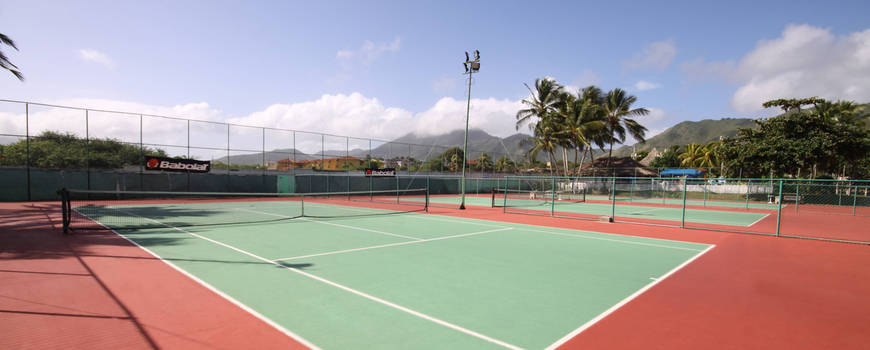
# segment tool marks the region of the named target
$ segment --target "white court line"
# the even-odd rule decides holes
[[[716,246],[712,245],[702,251],[657,279],[622,300],[594,318],[568,334],[546,348],[548,350],[555,349],[562,345],[569,340],[573,338],[618,309],[639,296],[646,291],[684,267]]]
[[[349,249],[329,252],[306,255],[286,258],[275,259],[272,261],[282,261],[306,258],[320,256],[330,255],[351,252],[368,250],[389,247],[420,243],[434,241],[456,238],[464,237],[499,231],[511,230],[514,228],[503,228],[501,229],[496,229],[476,232],[463,234],[440,237],[420,240],[416,241],[410,241],[366,247]]]
[[[290,267],[267,259],[241,249],[219,241],[163,223],[159,221],[134,214],[128,212],[128,214],[142,218],[146,220],[154,222],[164,226],[193,236],[241,253],[256,259],[288,270],[301,275],[318,281],[384,305],[455,330],[512,350],[521,350],[521,348],[462,327],[391,302],[326,279],[303,271],[299,269]]]
[[[294,217],[281,214],[277,214],[271,213],[248,209],[239,208],[239,210],[256,213],[264,215],[268,215],[285,218],[295,218],[306,221],[346,228],[370,232],[386,235],[404,238],[413,240],[418,241],[423,239],[420,238],[392,233],[370,229],[359,227],[328,222],[309,219],[302,217]]]
[[[511,223],[513,225],[525,226],[522,228],[517,228],[517,230],[522,230],[560,235],[583,238],[601,240],[629,244],[642,245],[685,250],[700,251],[699,249],[694,249],[655,244],[599,237],[594,237],[577,234],[572,234],[548,231],[544,231],[526,228],[530,226],[539,227],[534,225]],[[438,216],[418,214],[413,217],[438,221],[478,225],[483,226],[505,228],[510,227],[488,224],[446,219]],[[589,234],[638,238],[638,236],[633,236],[615,233],[610,233],[578,230],[566,228],[553,228],[557,229],[586,234]],[[675,240],[660,238],[649,238],[647,239],[662,241],[680,243],[693,243],[684,241]],[[499,222],[496,221],[475,218],[466,220],[486,221]],[[667,225],[660,226],[671,227]],[[695,243],[696,244],[704,244],[702,243]]]
[[[282,333],[300,343],[313,350],[321,349],[307,340],[287,329],[232,297],[222,292],[213,286],[166,260],[147,248],[138,244],[134,241],[100,222],[74,209],[79,214],[107,229],[161,261],[180,273],[198,283],[202,286],[211,291],[262,321]]]
[[[695,251],[703,251],[700,249],[696,249],[683,247],[664,245],[660,244],[639,242],[605,238],[603,237],[594,237],[583,235],[548,231],[529,229],[520,229],[517,231],[526,231],[550,234],[571,237],[589,239],[607,241],[621,243],[638,245],[662,248],[682,250]],[[692,243],[690,242],[680,242],[683,243]]]
[[[771,214],[765,214],[764,216],[755,221],[746,227],[750,227],[756,224],[769,216]]]

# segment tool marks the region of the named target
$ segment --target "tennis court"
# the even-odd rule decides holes
[[[102,198],[68,201],[73,227],[91,220],[104,225],[309,346],[323,348],[544,348],[557,346],[711,249],[711,245],[426,214],[425,203],[416,195],[370,194],[368,203],[351,201],[355,195],[301,196],[219,198],[117,199],[110,193]],[[468,197],[470,201],[490,200],[482,197]]]
[[[590,218],[601,216],[611,216],[613,209],[611,203],[590,201],[591,196],[587,197],[585,202],[566,200],[562,201],[556,200],[554,204],[555,208],[550,208],[552,201],[544,199],[529,199],[526,191],[519,191],[514,195],[510,195],[506,200],[503,195],[507,192],[497,193],[493,201],[493,196],[473,195],[466,196],[466,205],[489,206],[505,206],[507,212],[545,215],[549,215],[552,209],[558,214],[567,215],[584,215]],[[769,213],[727,210],[703,209],[686,209],[687,222],[722,225],[749,227],[767,217]],[[680,222],[683,214],[683,209],[679,207],[657,207],[649,204],[660,204],[652,200],[641,202],[642,205],[632,205],[626,202],[620,202],[615,209],[615,215],[624,218],[651,219]],[[429,199],[431,203],[454,204],[458,206],[461,199],[457,196],[433,196]],[[683,201],[678,201],[681,206]]]

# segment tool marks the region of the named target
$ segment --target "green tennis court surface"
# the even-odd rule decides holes
[[[700,209],[686,209],[686,222],[739,226],[750,226],[762,219],[769,214],[749,212],[723,211]],[[617,204],[615,212],[616,217],[663,220],[680,222],[682,218],[682,208],[641,206],[635,206],[623,204]],[[554,210],[559,213],[586,214],[592,216],[611,216],[612,209],[611,204],[586,202],[556,201]],[[539,211],[548,215],[550,211],[550,202],[542,200],[529,200],[509,198],[507,204],[508,210]],[[491,197],[477,196],[466,196],[466,204],[480,206],[491,206],[492,202]],[[459,204],[461,198],[449,196],[432,196],[429,203]],[[504,199],[496,197],[496,205],[502,205]]]
[[[104,222],[113,222],[117,232],[315,346],[327,349],[352,348],[414,349],[443,348],[543,348],[556,344],[564,337],[653,284],[712,247],[700,244],[413,213],[396,213],[375,209],[305,202],[306,215],[332,218],[301,217],[286,219],[294,211],[283,202],[258,201],[243,203],[154,204],[87,208],[87,214]],[[200,223],[229,221],[217,216],[247,214],[253,223],[175,227],[167,222],[195,220]],[[119,215],[163,225],[159,227],[143,229],[126,228]]]
[[[737,208],[765,209],[772,210],[777,210],[779,204],[774,204],[763,202],[756,202],[752,201],[748,202],[719,200],[707,200],[687,199],[685,205],[714,207]],[[621,201],[655,204],[683,205],[683,200],[679,199],[660,197],[645,198],[639,197],[632,197],[618,195],[616,200]],[[611,199],[607,196],[597,195],[586,195],[587,200],[609,201]],[[785,203],[783,206],[787,206]]]

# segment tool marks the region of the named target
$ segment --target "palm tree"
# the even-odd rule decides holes
[[[450,170],[455,172],[456,170],[460,168],[462,159],[459,153],[453,153],[450,158],[449,160],[449,164]]]
[[[544,151],[548,155],[549,163],[549,168],[551,176],[554,176],[554,152],[558,145],[556,137],[556,126],[547,121],[542,121],[535,124],[534,131],[534,137],[527,139],[525,139],[534,142],[534,147],[530,149],[528,153],[530,160],[534,161],[538,152]]]
[[[607,166],[609,169],[612,158],[613,143],[624,143],[627,133],[640,142],[644,142],[644,136],[647,129],[632,118],[646,115],[650,112],[645,108],[639,108],[631,109],[632,105],[637,101],[637,97],[632,95],[628,95],[624,90],[617,88],[608,92],[604,99],[603,107],[605,116],[605,124],[607,132],[607,142],[610,148],[609,149]]]
[[[721,142],[719,141],[710,141],[703,147],[700,162],[700,167],[712,168],[710,169],[717,167],[720,157],[719,157]]]
[[[530,97],[521,101],[527,107],[518,111],[516,115],[516,127],[518,131],[522,125],[532,122],[534,117],[540,121],[546,119],[554,113],[560,100],[559,92],[560,86],[556,81],[550,78],[544,78],[535,80],[535,88],[534,92],[527,84],[524,84],[530,92]],[[530,125],[533,131],[535,126]]]
[[[477,161],[479,169],[484,172],[488,169],[490,169],[493,167],[491,158],[488,154],[484,152],[478,157]]]
[[[582,164],[585,160],[587,147],[591,150],[591,145],[597,136],[604,127],[601,90],[594,86],[590,86],[579,91],[577,98],[567,92],[563,98],[565,106],[564,132],[567,136],[569,143],[575,150],[575,156],[574,163],[578,164],[577,157],[579,153],[583,154],[580,163],[580,170],[582,170]]]
[[[513,161],[512,161],[508,158],[505,156],[503,156],[496,161],[495,166],[496,171],[501,172],[509,172],[513,171],[514,165]]]
[[[558,125],[556,121],[560,116],[557,111],[560,101],[560,85],[554,80],[550,78],[536,79],[534,92],[527,84],[525,85],[530,92],[530,97],[521,101],[527,107],[518,111],[516,115],[516,125],[517,131],[523,125],[528,123],[534,134],[533,141],[536,145],[530,153],[534,157],[540,151],[545,151],[550,161],[551,176],[553,175],[554,155],[555,150],[558,145]],[[534,117],[538,119],[533,122]]]
[[[9,71],[16,77],[21,81],[25,80],[23,74],[19,71],[17,66],[10,62],[5,54],[0,50],[0,67]],[[11,47],[17,51],[18,49],[16,45],[13,40],[4,34],[0,33],[0,48],[4,44]]]
[[[698,144],[691,143],[686,146],[686,151],[680,154],[678,157],[681,161],[681,165],[685,167],[694,167],[699,165],[703,159],[704,155],[704,147]]]

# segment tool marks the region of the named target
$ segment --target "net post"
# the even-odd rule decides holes
[[[856,214],[857,195],[858,191],[858,187],[856,184],[853,188],[853,197],[852,212],[852,216],[855,216]]]
[[[633,202],[633,191],[636,178],[632,178],[631,180],[630,187],[630,191],[629,202]]]
[[[681,220],[681,228],[685,228],[686,205],[687,201],[687,195],[688,177],[687,177],[683,179],[682,207]]]
[[[780,236],[780,229],[782,213],[783,193],[782,194],[783,184],[783,180],[779,180],[779,185],[778,206],[777,217],[776,232],[776,236]]]
[[[503,204],[502,209],[503,207],[503,213],[506,213],[506,202],[508,193],[509,179],[511,177],[507,176],[506,178],[505,185],[505,190],[503,194]]]
[[[304,208],[305,210],[305,203],[304,201],[305,195],[304,193],[300,196],[301,204],[301,217],[304,217],[305,215]]]
[[[424,207],[425,212],[429,212],[429,207],[430,199],[428,186],[425,191],[425,209]]]
[[[396,176],[396,202],[397,204],[400,203],[399,195],[400,185],[400,179],[398,173]]]
[[[57,191],[61,198],[62,220],[62,224],[63,234],[68,234],[69,232],[70,221],[69,202],[69,194],[66,188],[63,188]]]

